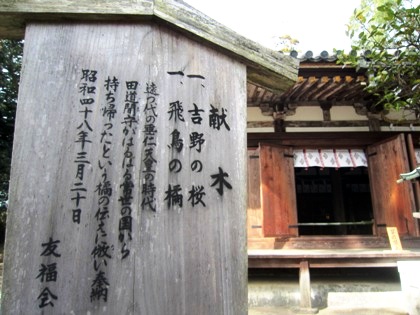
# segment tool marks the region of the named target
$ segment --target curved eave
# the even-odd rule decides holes
[[[285,91],[292,86],[297,80],[299,61],[293,58],[266,48],[234,32],[180,0],[115,0],[111,2],[103,0],[96,1],[84,0],[73,1],[67,0],[58,1],[54,0],[14,0],[14,1],[0,1],[0,38],[13,38],[18,39],[24,37],[25,25],[29,21],[62,22],[76,21],[99,22],[105,21],[110,22],[135,22],[147,20],[152,20],[164,23],[203,43],[214,47],[242,62],[247,66],[247,80],[252,83],[257,84],[277,94]]]

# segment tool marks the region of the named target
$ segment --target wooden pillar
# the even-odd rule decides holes
[[[300,262],[299,276],[300,296],[300,307],[296,311],[301,314],[314,314],[318,313],[318,309],[312,308],[311,293],[310,274],[309,267],[309,263],[306,259]]]
[[[376,131],[379,132],[381,131],[381,122],[382,118],[380,114],[381,113],[376,113],[369,111],[367,111],[367,108],[372,108],[373,105],[369,104],[365,104],[367,105],[363,106],[364,110],[366,110],[366,115],[368,119],[368,121],[369,131],[376,132]]]
[[[368,125],[369,123],[369,131],[381,131],[380,120],[373,118],[369,118]]]
[[[13,159],[9,215],[7,226],[4,285],[2,295],[2,313],[7,314],[232,314],[247,314],[246,193],[246,67],[241,63],[163,26],[151,23],[126,24],[64,23],[31,23],[26,28],[22,79],[20,86]]]
[[[281,133],[286,132],[285,121],[282,119],[275,119],[274,122],[274,132],[277,133]]]
[[[412,134],[406,134],[406,139],[407,153],[410,167],[410,171],[411,170],[415,169],[418,165],[415,154],[415,152]],[[415,204],[415,208],[412,212],[418,212],[420,209],[420,185],[419,181],[411,181],[411,182],[413,189],[414,200]],[[418,220],[414,220],[414,222],[416,229],[416,236],[420,236],[419,224]]]
[[[285,120],[286,116],[284,113],[284,109],[285,105],[283,104],[276,106],[276,110],[273,114],[274,122],[273,120],[274,128],[274,132],[277,133],[281,133],[286,132]]]

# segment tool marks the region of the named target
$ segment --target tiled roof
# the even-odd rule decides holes
[[[301,55],[296,51],[294,51],[290,52],[290,56],[291,56],[300,60],[300,62],[306,62],[304,61],[313,62],[334,62],[338,59],[336,55],[331,55],[325,50],[315,57],[312,51],[308,51],[302,55]]]
[[[248,83],[248,106],[256,106],[261,108],[267,115],[274,111],[279,112],[286,112],[295,108],[299,105],[310,105],[320,106],[320,104],[328,104],[333,106],[342,105],[353,105],[357,103],[367,104],[369,96],[363,90],[366,84],[367,79],[362,72],[357,72],[355,68],[345,66],[336,63],[337,59],[337,55],[330,55],[324,50],[319,56],[315,56],[309,51],[299,57],[297,52],[292,52],[290,56],[299,59],[300,63],[297,82],[290,88],[283,93],[279,94],[265,89],[259,86]]]

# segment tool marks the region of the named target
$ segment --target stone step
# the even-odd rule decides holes
[[[300,294],[298,278],[296,274],[296,279],[279,278],[275,279],[275,275],[271,278],[263,277],[250,279],[248,283],[248,302],[250,307],[268,307],[266,306],[277,307],[281,306],[288,307],[297,307],[300,303]],[[328,294],[336,292],[385,292],[402,290],[400,284],[385,277],[383,281],[377,281],[372,278],[370,282],[359,278],[350,281],[341,279],[327,279],[318,279],[311,282],[312,307],[321,309],[328,306]]]
[[[402,291],[389,291],[387,292],[332,292],[328,293],[327,308],[331,314],[382,314],[380,315],[389,314],[409,314],[407,311],[407,303],[404,295]]]
[[[319,311],[318,315],[412,315],[407,312],[402,310],[376,307],[377,308],[366,308],[352,307],[350,308],[329,308],[323,309]],[[293,315],[298,315],[297,313]]]

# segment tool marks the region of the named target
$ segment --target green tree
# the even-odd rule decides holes
[[[0,40],[0,227],[4,227],[5,222],[8,194],[11,161],[14,129],[18,90],[23,49],[23,45],[22,41],[8,40]]]
[[[349,24],[348,33],[352,41],[352,49],[350,53],[338,52],[339,62],[359,68],[365,68],[369,80],[365,90],[373,94],[377,100],[376,105],[386,109],[403,110],[416,115],[416,119],[420,119],[420,55],[419,51],[420,45],[419,31],[420,27],[419,6],[408,0],[362,0],[360,8],[356,9]]]

